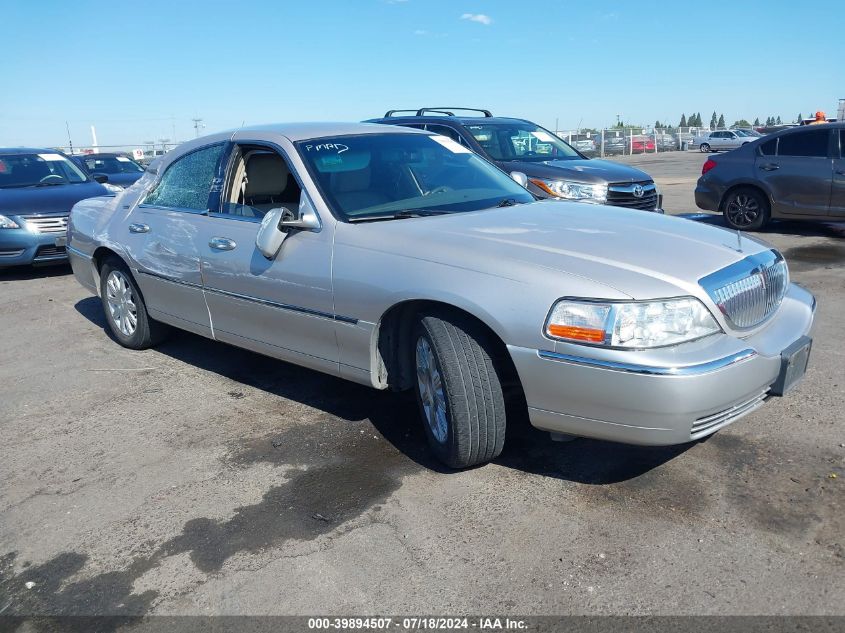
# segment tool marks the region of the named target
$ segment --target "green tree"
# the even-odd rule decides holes
[[[796,123],[801,123],[801,122],[803,119],[803,114],[801,113],[800,112],[796,121]]]
[[[717,125],[717,129],[725,129],[726,127],[724,116],[725,115],[721,114],[718,119]]]
[[[772,126],[773,124],[773,120],[771,116],[767,117],[765,124],[767,126]]]
[[[696,114],[696,124],[698,127],[702,127],[703,126],[703,122],[700,111],[699,113]]]
[[[748,122],[748,121],[744,119],[741,119],[734,122],[733,127],[739,128],[743,128],[752,127],[752,124]]]
[[[759,117],[756,117],[753,124],[756,127],[760,126],[760,122]]]
[[[688,125],[685,113],[682,113],[682,115],[679,123],[679,127],[687,127]]]
[[[717,125],[717,113],[714,111],[712,114],[709,125],[710,130],[716,129]]]
[[[782,123],[781,117],[779,116],[777,116],[776,123],[776,125],[781,125]]]

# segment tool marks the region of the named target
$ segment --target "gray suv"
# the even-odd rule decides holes
[[[372,123],[390,124],[426,130],[449,138],[480,155],[509,174],[519,173],[527,175],[526,188],[537,197],[604,204],[663,213],[662,198],[652,178],[645,172],[628,166],[608,161],[592,159],[565,142],[553,133],[527,120],[512,118],[494,117],[489,110],[451,107],[435,107],[416,110],[390,110],[382,118],[366,121]],[[454,110],[475,112],[482,116],[455,116]],[[401,115],[411,111],[413,115]]]
[[[793,128],[764,137],[725,154],[709,158],[704,164],[695,191],[695,203],[702,209],[721,212],[730,228],[745,230],[759,230],[771,219],[844,221],[845,217],[845,122]]]

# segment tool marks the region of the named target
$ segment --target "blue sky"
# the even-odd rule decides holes
[[[207,132],[269,121],[358,120],[381,115],[388,108],[430,105],[463,105],[489,108],[497,114],[525,117],[551,128],[612,125],[620,113],[626,121],[652,124],[656,118],[676,123],[682,112],[700,111],[706,122],[714,108],[729,120],[780,115],[786,120],[822,109],[834,114],[838,97],[845,97],[845,64],[841,56],[845,19],[840,0],[804,5],[793,1],[720,1],[672,3],[645,0],[577,2],[568,0],[258,0],[190,2],[186,0],[109,1],[5,0],[0,29],[4,53],[0,68],[0,145],[64,145],[66,120],[76,145],[90,144],[90,124],[96,125],[100,144],[137,144],[152,138],[193,138],[192,117],[203,117]]]

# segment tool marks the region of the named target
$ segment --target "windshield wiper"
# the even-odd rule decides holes
[[[512,198],[505,198],[499,202],[496,206],[496,208],[509,207],[525,203],[519,202]]]
[[[381,221],[421,217],[426,217],[430,216],[448,214],[448,211],[425,209],[406,209],[392,213],[363,216],[354,216],[347,219],[351,223]]]

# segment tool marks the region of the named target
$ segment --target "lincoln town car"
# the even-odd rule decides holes
[[[154,346],[174,327],[378,389],[414,390],[432,454],[452,468],[462,468],[494,459],[504,447],[510,400],[525,406],[532,425],[561,437],[581,436],[642,445],[681,444],[708,436],[791,389],[806,372],[815,305],[812,294],[790,282],[787,264],[780,252],[756,238],[688,220],[613,206],[536,199],[519,181],[452,139],[421,130],[373,124],[324,124],[263,125],[194,139],[153,162],[136,183],[117,195],[79,201],[70,214],[68,253],[77,280],[101,299],[110,332],[121,345],[135,350]]]

